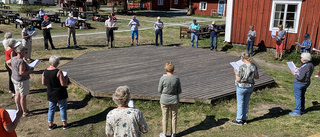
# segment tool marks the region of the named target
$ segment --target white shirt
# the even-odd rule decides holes
[[[111,20],[106,20],[105,22],[105,26],[109,26],[114,27],[114,25],[115,25],[113,20],[109,21]]]

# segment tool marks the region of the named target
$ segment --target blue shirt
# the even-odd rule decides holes
[[[45,14],[45,12],[43,11],[39,11],[39,16],[44,16]]]
[[[311,39],[307,39],[306,41],[305,39],[301,45],[302,46],[305,46],[305,48],[302,48],[301,46],[300,52],[300,53],[307,52],[305,53],[310,53],[310,51],[312,43]]]
[[[210,30],[211,32],[210,37],[218,37],[218,32],[215,31],[216,28],[218,31],[218,27],[216,24],[213,29],[212,27],[211,29],[212,25],[209,25]]]
[[[190,28],[193,33],[198,33],[198,32],[200,29],[200,25],[196,23],[197,24],[192,23],[189,27],[189,30]],[[193,30],[194,30],[194,31],[193,32]]]
[[[162,27],[161,30],[164,26],[163,22],[159,21],[161,22],[156,21],[158,22],[155,22],[154,26],[157,30],[160,29],[159,26]]]
[[[68,25],[70,25],[69,28],[74,28],[77,20],[73,18],[71,19],[68,17],[66,20],[65,24]]]
[[[278,34],[278,38],[279,38],[281,39],[277,39],[277,42],[282,43],[284,42],[284,39],[281,38],[283,37],[286,35],[286,31],[284,30],[280,31],[279,29]]]
[[[131,26],[131,30],[138,30],[139,20],[135,19],[135,20],[136,21],[130,20],[129,24],[127,25]],[[130,23],[132,21],[133,21],[131,24]]]

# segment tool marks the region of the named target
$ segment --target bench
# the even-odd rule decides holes
[[[191,36],[191,31],[188,29],[190,28],[180,27],[180,40],[182,36],[183,38],[185,35],[190,36]]]
[[[2,21],[4,25],[5,23],[5,18],[1,17],[0,20],[0,25],[1,23]]]
[[[65,24],[65,21],[60,21],[61,22],[61,26],[62,28]]]

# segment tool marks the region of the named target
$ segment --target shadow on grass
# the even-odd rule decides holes
[[[100,123],[98,122],[104,121],[106,120],[106,116],[109,112],[110,111],[114,109],[116,107],[110,107],[106,109],[98,114],[87,117],[78,121],[75,121],[70,124],[74,125],[71,127],[85,126],[83,125],[91,124]]]
[[[85,47],[106,47],[106,45],[82,45]]]
[[[228,121],[230,120],[228,118],[224,118],[217,120],[215,120],[215,116],[206,116],[206,118],[199,124],[183,131],[177,134],[177,137],[185,136],[194,132],[202,130],[208,130],[214,127],[217,127],[222,125]]]
[[[232,44],[228,44],[226,45],[223,47],[222,47],[221,51],[228,51],[228,50],[233,48],[235,46],[230,45]]]
[[[44,89],[38,89],[34,90],[36,89],[30,90],[30,94],[34,94],[46,92],[47,90],[47,88],[42,88]]]
[[[45,71],[43,70],[40,70],[36,71],[32,71],[31,74],[41,74]]]
[[[288,115],[289,111],[290,112],[292,111],[288,109],[283,110],[281,107],[276,107],[269,109],[269,113],[262,115],[264,116],[257,117],[253,119],[247,121],[248,123],[257,121],[271,118],[276,118],[284,115]]]
[[[320,103],[318,101],[314,101],[312,102],[313,106],[306,109],[305,112],[307,113],[313,111],[319,111],[320,109]]]
[[[64,57],[60,57],[60,60],[73,60],[73,58]],[[42,59],[38,59],[41,61],[49,61],[49,58],[44,58]]]
[[[183,43],[179,43],[177,44],[172,44],[166,45],[164,46],[172,47],[177,46],[181,46],[182,44]]]

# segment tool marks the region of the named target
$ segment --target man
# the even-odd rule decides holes
[[[160,17],[157,17],[157,23],[156,21],[154,25],[155,33],[155,37],[156,35],[155,40],[155,44],[157,47],[158,43],[158,34],[160,37],[160,45],[162,46],[163,45],[162,34],[162,30],[164,26],[163,22],[160,21]]]
[[[110,15],[108,19],[108,20],[105,21],[106,32],[107,42],[106,40],[107,48],[109,48],[109,42],[111,38],[111,48],[113,48],[113,43],[112,43],[114,40],[114,35],[112,27],[116,26],[115,25],[115,24],[111,15]]]
[[[286,37],[286,32],[283,28],[283,25],[279,25],[278,28],[279,28],[278,35],[276,38],[277,38],[276,43],[276,56],[275,60],[278,60],[279,54],[278,55],[280,49],[280,57],[279,61],[282,61],[283,49],[284,41]]]
[[[44,21],[42,22],[41,27],[43,34],[44,40],[45,50],[48,50],[48,39],[50,43],[52,49],[56,49],[55,48],[53,44],[51,35],[50,30],[52,26],[53,25],[50,25],[49,19],[50,19],[46,14],[44,17]]]
[[[305,34],[304,36],[305,40],[303,42],[300,47],[300,53],[305,53],[303,52],[307,53],[310,53],[312,42],[310,38],[309,39],[309,34]]]
[[[212,25],[209,26],[211,32],[210,35],[210,39],[211,43],[210,50],[213,50],[213,48],[215,52],[217,49],[217,45],[218,31],[218,27],[215,23],[215,20],[214,22],[213,20]],[[213,45],[213,41],[214,43],[214,48]]]
[[[251,48],[251,52],[250,55],[252,58],[253,54],[253,46],[255,39],[257,35],[256,31],[254,30],[254,26],[252,25],[250,25],[249,28],[250,29],[247,35],[248,36],[247,41],[247,51],[249,52],[250,47]]]
[[[16,116],[13,122],[12,121],[9,114],[5,109],[1,108],[0,109],[0,137],[17,137],[17,134],[16,136],[15,130],[22,115],[22,111],[18,110],[16,114]]]
[[[131,26],[131,46],[133,46],[134,38],[136,39],[136,46],[138,46],[138,26],[140,26],[139,21],[140,20],[137,20],[135,16],[132,16],[132,21],[131,19],[128,25]]]
[[[191,31],[191,47],[193,47],[194,45],[194,41],[195,39],[195,48],[199,47],[198,46],[198,33],[200,29],[200,25],[196,23],[196,19],[194,19],[193,22],[194,23],[189,26],[189,30]]]
[[[42,8],[39,10],[39,15],[40,19],[43,19],[45,15],[45,13]]]
[[[73,38],[74,44],[75,45],[73,46],[78,47],[77,45],[75,33],[75,26],[77,22],[78,21],[74,19],[72,13],[69,13],[67,20],[66,18],[65,26],[68,27],[68,44],[67,46],[69,49],[70,45],[70,41],[71,33]]]

